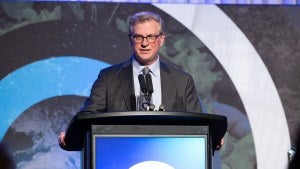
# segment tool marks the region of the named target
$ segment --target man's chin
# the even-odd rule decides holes
[[[144,65],[153,64],[151,63],[155,62],[156,59],[153,59],[153,56],[151,54],[147,53],[141,53],[137,54],[138,59],[137,57],[137,60],[142,64]]]
[[[147,52],[143,53],[139,53],[139,57],[144,60],[146,60],[152,57],[153,56],[149,53],[145,53]]]
[[[151,56],[150,55],[142,54],[140,55],[139,56],[139,60],[144,61],[150,61],[151,59],[150,60]]]

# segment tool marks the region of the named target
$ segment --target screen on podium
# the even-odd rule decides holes
[[[156,130],[155,134],[131,134],[125,134],[121,132],[123,134],[93,134],[93,143],[94,148],[93,159],[93,169],[207,169],[208,165],[207,158],[207,135],[203,134],[178,134],[180,133],[177,128],[176,134],[166,134],[166,131],[158,135]]]

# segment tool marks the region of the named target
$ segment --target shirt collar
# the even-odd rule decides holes
[[[133,56],[132,59],[133,71],[134,75],[138,76],[142,71],[145,66],[141,65],[140,64]],[[159,70],[159,55],[157,59],[153,64],[152,64],[148,66],[150,68],[151,72],[154,76],[158,76]]]

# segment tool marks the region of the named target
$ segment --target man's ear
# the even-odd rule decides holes
[[[161,36],[161,41],[160,46],[163,46],[166,36],[167,35],[163,34]]]

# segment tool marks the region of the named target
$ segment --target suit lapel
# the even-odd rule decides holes
[[[125,103],[128,111],[132,111],[136,110],[136,100],[134,92],[133,74],[132,65],[132,61],[128,60],[121,65],[119,77]],[[172,99],[169,98],[176,98],[176,90],[175,83],[172,76],[172,72],[166,64],[160,61],[161,86],[162,94],[162,104],[163,104],[167,107],[171,107],[172,105]]]
[[[162,100],[162,104],[166,106],[166,108],[171,106],[171,99],[169,98],[176,98],[176,92],[175,83],[171,74],[172,72],[168,67],[167,65],[162,62],[160,62],[160,66],[161,80]]]
[[[128,111],[132,111],[136,109],[135,106],[135,98],[134,89],[133,78],[132,65],[132,61],[130,60],[128,60],[121,65],[120,73],[120,77],[119,77],[122,90],[123,94],[123,97],[125,101],[126,106]]]

